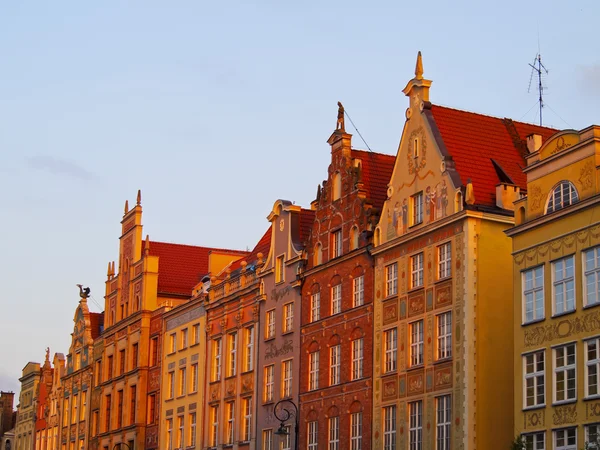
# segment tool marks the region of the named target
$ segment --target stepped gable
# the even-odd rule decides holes
[[[387,188],[393,171],[395,160],[395,155],[391,155],[361,150],[352,149],[351,154],[352,158],[361,160],[362,166],[362,171],[361,180],[367,193],[366,197],[371,201],[374,208],[380,211],[387,197]]]
[[[550,128],[479,114],[431,104],[430,110],[433,121],[438,131],[445,146],[454,163],[463,185],[470,179],[473,185],[476,204],[492,207],[496,206],[496,186],[501,181],[491,159],[497,163],[522,191],[526,191],[526,177],[522,170],[526,165],[526,137],[531,134],[540,134],[544,142],[558,130]]]

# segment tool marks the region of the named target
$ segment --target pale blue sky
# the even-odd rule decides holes
[[[67,354],[78,297],[76,282],[91,286],[93,298],[102,305],[107,261],[116,259],[124,199],[134,202],[137,189],[142,189],[145,231],[151,239],[199,245],[239,248],[252,247],[268,225],[266,218],[275,199],[284,198],[308,207],[330,163],[327,140],[334,126],[339,99],[375,152],[396,153],[408,102],[401,91],[413,74],[417,50],[422,50],[426,77],[433,80],[431,102],[483,113],[535,122],[536,92],[527,93],[531,63],[538,49],[538,28],[544,62],[549,69],[545,123],[561,128],[582,128],[600,121],[600,55],[597,28],[600,6],[596,0],[563,2],[519,1],[490,2],[308,1],[301,2],[267,1],[3,2],[0,6],[0,212],[0,268],[2,287],[0,318],[0,389],[18,389],[19,372],[29,360],[43,361],[45,347]],[[355,132],[354,146],[364,148]]]

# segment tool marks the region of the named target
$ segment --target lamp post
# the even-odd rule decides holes
[[[294,434],[295,432],[294,441],[294,450],[298,450],[299,426],[298,406],[292,401],[288,399],[282,399],[276,403],[273,411],[276,419],[280,421],[280,428],[273,434],[281,436],[285,436],[289,435],[288,431],[286,430],[285,423],[288,420],[293,416],[295,421]],[[286,407],[282,406],[279,410],[279,415],[278,412],[278,408],[282,403],[289,404],[294,407],[292,411]]]
[[[128,444],[124,443],[117,443],[113,448],[113,450],[116,450],[118,445],[119,450],[123,450],[121,448],[122,445],[124,445],[126,446],[128,450],[133,450]]]

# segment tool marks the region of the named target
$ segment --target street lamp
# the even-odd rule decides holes
[[[116,450],[118,445],[119,450],[123,450],[121,448],[122,445],[124,445],[126,446],[128,450],[133,450],[128,444],[124,443],[117,443],[113,448],[113,450]]]
[[[295,442],[294,449],[298,450],[299,422],[298,412],[298,408],[295,403],[288,399],[282,399],[275,404],[274,411],[275,418],[280,421],[280,426],[274,434],[280,436],[285,436],[290,435],[286,428],[285,423],[288,420],[293,416],[295,420],[295,424],[294,433],[295,431],[294,442]],[[293,411],[287,408],[282,406],[279,410],[280,415],[278,415],[278,407],[283,403],[288,403],[293,407]]]

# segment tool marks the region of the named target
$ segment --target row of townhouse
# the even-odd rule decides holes
[[[31,373],[44,373],[40,366],[24,370],[19,418],[31,417],[43,437],[35,450],[190,449],[306,450],[492,449],[523,445],[528,449],[577,450],[600,434],[600,315],[600,218],[600,127],[564,131],[432,105],[419,53],[414,76],[403,90],[409,101],[404,127],[396,156],[353,149],[340,103],[336,127],[329,139],[331,162],[309,210],[278,199],[268,215],[269,227],[250,252],[154,242],[143,238],[141,196],[132,209],[125,205],[118,263],[108,263],[104,316],[89,314],[83,289],[69,355],[54,357],[54,375],[45,382],[49,408],[44,425],[27,412]],[[17,450],[31,450],[34,441],[17,442]],[[27,423],[17,420],[17,435]]]

